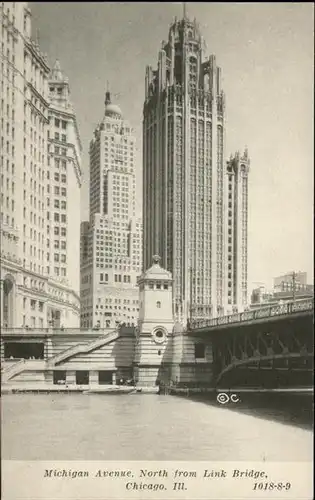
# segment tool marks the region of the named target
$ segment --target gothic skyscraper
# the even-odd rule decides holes
[[[159,52],[157,70],[147,67],[145,82],[145,100],[143,110],[143,245],[144,270],[150,266],[153,254],[159,254],[162,260],[161,265],[173,272],[174,284],[173,296],[175,313],[178,320],[216,316],[233,309],[233,299],[228,294],[227,255],[228,251],[227,196],[228,175],[224,157],[225,127],[225,99],[221,84],[221,69],[217,66],[215,55],[204,59],[202,38],[197,23],[189,21],[185,14],[182,20],[176,20],[170,27],[168,41],[163,43]],[[235,219],[232,224],[238,224]]]

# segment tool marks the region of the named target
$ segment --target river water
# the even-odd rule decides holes
[[[295,461],[312,461],[313,435],[311,427],[295,425],[279,411],[274,419],[274,411],[268,410],[262,414],[247,403],[245,408],[233,406],[233,409],[214,403],[210,404],[173,396],[141,395],[24,394],[2,395],[1,402],[2,424],[2,459],[25,460],[198,460]]]

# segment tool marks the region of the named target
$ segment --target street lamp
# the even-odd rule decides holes
[[[293,295],[293,302],[295,302],[296,288],[296,277],[297,275],[294,270],[292,274],[292,279]]]

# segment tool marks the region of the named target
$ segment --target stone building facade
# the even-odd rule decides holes
[[[80,221],[73,209],[73,203],[78,206],[80,198],[80,144],[74,113],[63,91],[69,84],[58,80],[56,66],[51,73],[46,56],[40,50],[38,42],[31,38],[31,13],[26,2],[1,2],[1,145],[0,149],[1,179],[1,327],[19,327],[44,328],[50,326],[79,327],[79,297],[78,292],[79,266],[75,269],[69,261],[69,253],[73,253],[71,246],[79,234]],[[56,199],[54,190],[56,185],[55,161],[58,153],[50,149],[50,122],[59,114],[63,114],[67,129],[66,141],[63,145],[65,152],[63,159],[66,163],[62,176],[65,193],[57,210],[52,210]],[[58,257],[60,262],[51,263],[52,247],[56,242],[63,251]],[[56,227],[61,225],[66,234],[54,233]],[[50,90],[56,86],[58,97]],[[65,98],[61,105],[59,90]],[[50,217],[59,215],[59,221]],[[58,266],[59,275],[55,270]]]
[[[159,266],[159,258],[155,256],[151,267],[139,277],[140,306],[138,327],[133,327],[121,325],[112,330],[76,330],[42,331],[29,330],[23,335],[15,330],[7,330],[1,340],[1,359],[3,368],[2,381],[7,386],[25,388],[45,386],[49,389],[52,385],[82,386],[90,388],[106,385],[115,385],[121,381],[132,380],[136,387],[155,387],[161,383],[181,385],[211,385],[212,363],[212,347],[210,341],[204,342],[187,334],[179,323],[175,322],[173,317],[172,278],[171,273]]]

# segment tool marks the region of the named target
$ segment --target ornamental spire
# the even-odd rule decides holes
[[[109,88],[109,82],[107,79],[106,84],[105,101],[105,106],[106,106],[111,103],[111,98]]]
[[[61,69],[60,64],[58,59],[56,59],[55,63],[51,72],[51,74],[50,79],[56,81],[60,81],[60,82],[64,81],[64,76]]]
[[[187,3],[185,2],[183,2],[183,18],[184,20],[187,19]]]

